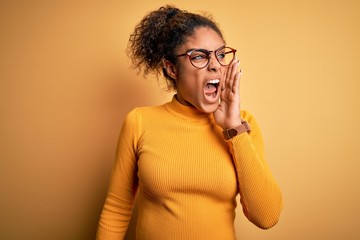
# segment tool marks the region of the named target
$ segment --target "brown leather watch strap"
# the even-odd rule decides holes
[[[251,130],[250,126],[247,121],[242,121],[242,123],[241,125],[234,128],[227,129],[223,131],[224,138],[227,140],[231,139],[232,138],[237,135],[241,134],[245,132],[249,132]]]

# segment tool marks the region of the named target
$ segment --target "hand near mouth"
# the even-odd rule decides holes
[[[239,86],[241,73],[242,71],[237,72],[239,65],[239,61],[235,58],[232,63],[228,66],[224,75],[224,81],[220,84],[222,84],[220,88],[221,92],[220,98],[221,100],[218,107],[213,114],[214,114],[215,121],[223,130],[236,127],[241,125],[240,108],[240,99]]]

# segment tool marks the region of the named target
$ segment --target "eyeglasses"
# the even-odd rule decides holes
[[[177,55],[177,57],[185,56],[187,55],[188,56],[191,63],[195,68],[200,68],[198,69],[204,68],[209,64],[211,57],[211,52],[214,52],[215,57],[220,64],[222,66],[226,66],[230,64],[235,57],[236,49],[234,49],[230,47],[223,46],[213,51],[209,51],[205,49],[191,49],[187,51],[187,52],[183,54]]]

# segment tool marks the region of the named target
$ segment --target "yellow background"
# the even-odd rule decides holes
[[[117,138],[124,116],[132,107],[159,104],[170,99],[172,95],[161,90],[153,76],[145,80],[132,69],[125,53],[128,38],[135,24],[148,12],[170,2],[158,0],[145,1],[20,1],[0,1],[0,147],[0,239],[34,239],[39,240],[94,239],[99,216],[106,192],[114,157]],[[251,240],[267,239],[318,240],[359,239],[360,193],[359,181],[360,155],[360,96],[360,2],[356,0],[254,1],[178,1],[171,2],[190,11],[206,11],[212,13],[222,30],[229,45],[237,49],[243,70],[241,85],[242,108],[249,110],[255,115],[263,131],[268,162],[283,191],[285,204],[281,220],[275,228],[266,231],[258,229],[245,220],[239,207],[237,211],[236,228],[238,239]]]

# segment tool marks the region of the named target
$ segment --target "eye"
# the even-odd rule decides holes
[[[204,61],[208,59],[207,53],[206,55],[205,53],[198,51],[194,51],[190,56],[191,61],[198,62]]]
[[[220,60],[224,59],[228,53],[231,53],[228,51],[226,51],[226,48],[222,48],[224,49],[220,49],[216,54],[217,54],[217,58]]]
[[[220,61],[220,59],[224,59],[226,55],[226,53],[224,52],[219,53],[217,55],[217,57]]]

